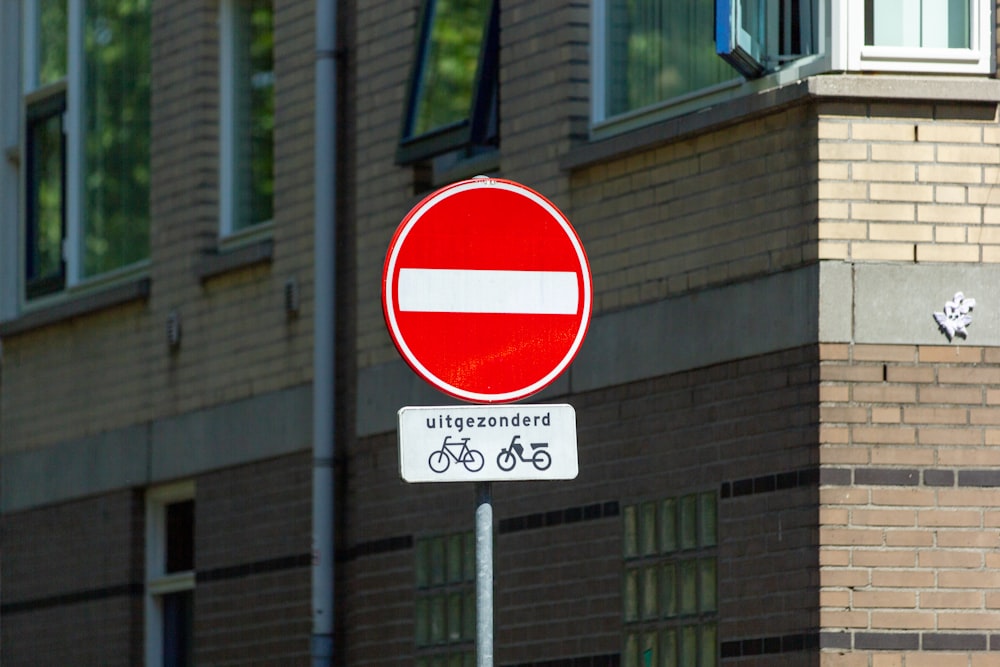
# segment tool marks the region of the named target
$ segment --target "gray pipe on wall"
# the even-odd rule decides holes
[[[336,382],[335,351],[336,316],[336,94],[337,80],[336,43],[337,0],[316,0],[316,16],[314,192],[314,291],[313,418],[312,579],[312,621],[311,651],[313,667],[329,667],[334,664],[334,576],[335,572],[334,525],[335,392]]]

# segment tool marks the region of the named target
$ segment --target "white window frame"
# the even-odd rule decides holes
[[[840,0],[841,19],[846,28],[846,50],[847,60],[843,69],[854,71],[868,71],[967,74],[989,74],[995,69],[995,52],[993,35],[995,24],[992,12],[993,0],[970,0],[970,48],[941,48],[877,46],[865,45],[865,0]]]
[[[20,171],[19,164],[22,160],[20,117],[21,95],[0,95],[0,321],[11,319],[16,315],[18,300],[18,274],[21,263],[18,239],[21,216]],[[21,53],[20,16],[21,5],[17,2],[0,2],[0,91],[21,91],[19,66]]]
[[[238,226],[235,198],[238,179],[236,167],[237,157],[237,125],[234,121],[237,101],[233,83],[237,72],[236,53],[236,33],[234,22],[238,17],[236,6],[239,0],[222,0],[219,5],[220,65],[220,106],[219,110],[220,164],[219,176],[220,182],[220,217],[219,230],[220,240],[236,242],[252,239],[269,233],[274,220],[264,221],[242,227]]]
[[[185,481],[148,490],[146,496],[146,584],[145,607],[145,664],[149,667],[161,667],[163,650],[163,595],[195,589],[195,570],[166,574],[166,507],[173,503],[195,499],[195,481]]]

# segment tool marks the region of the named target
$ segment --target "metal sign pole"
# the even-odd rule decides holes
[[[477,482],[476,488],[475,534],[476,538],[476,596],[477,630],[476,642],[477,656],[476,667],[493,667],[493,527],[492,482]]]

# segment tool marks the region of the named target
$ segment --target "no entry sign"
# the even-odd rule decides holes
[[[390,245],[384,266],[382,300],[389,333],[402,356],[418,375],[446,394],[468,401],[484,403],[514,402],[547,387],[569,366],[584,340],[592,311],[592,281],[585,251],[570,223],[552,203],[526,186],[502,179],[478,178],[443,187],[420,202],[402,221]]]

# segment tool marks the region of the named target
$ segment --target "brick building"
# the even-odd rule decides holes
[[[128,2],[0,0],[0,511],[0,658],[4,665],[304,665],[334,644],[334,665],[473,665],[472,488],[465,484],[406,485],[397,468],[396,411],[402,406],[448,403],[402,363],[382,323],[380,296],[384,252],[401,217],[435,187],[480,174],[513,179],[541,192],[570,217],[587,250],[594,278],[594,316],[587,340],[571,369],[533,401],[569,402],[577,409],[580,473],[576,480],[495,485],[497,665],[801,665],[981,667],[1000,663],[1000,151],[996,57],[997,4],[989,0],[803,0],[563,1],[139,0]]]

